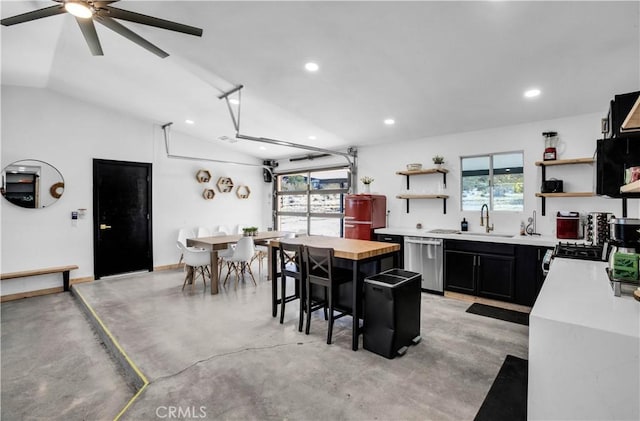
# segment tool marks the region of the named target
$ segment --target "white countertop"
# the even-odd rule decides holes
[[[635,301],[629,293],[633,288],[623,291],[623,297],[614,297],[605,269],[608,263],[556,258],[530,314],[529,339],[529,363],[527,416],[529,421],[568,420],[635,420],[640,419],[640,320],[640,302]]]
[[[535,246],[553,247],[560,241],[568,241],[566,240],[560,240],[551,236],[521,236],[518,234],[493,232],[488,235],[481,232],[466,232],[458,234],[454,233],[448,234],[430,233],[429,231],[437,227],[419,229],[407,227],[393,227],[391,228],[383,228],[375,229],[374,232],[378,234],[384,234],[436,238],[498,243],[530,245]],[[582,242],[581,240],[570,240],[572,241]]]
[[[628,287],[621,297],[615,297],[605,270],[608,265],[606,262],[599,262],[559,258],[555,258],[531,313],[530,317],[536,317],[579,326],[640,338],[640,304],[628,292]]]

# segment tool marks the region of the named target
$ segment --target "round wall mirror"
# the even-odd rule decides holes
[[[11,163],[2,170],[2,184],[0,188],[2,195],[10,202],[18,206],[25,208],[44,208],[50,206],[58,200],[62,195],[64,191],[64,180],[61,173],[53,166],[43,161],[35,160],[22,160]]]

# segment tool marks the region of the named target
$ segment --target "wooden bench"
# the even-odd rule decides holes
[[[58,273],[62,273],[63,277],[63,291],[69,291],[69,281],[70,271],[73,270],[78,269],[78,265],[68,265],[66,266],[55,267],[33,270],[23,271],[7,273],[0,274],[0,280],[14,279],[19,278],[35,276],[49,274]]]

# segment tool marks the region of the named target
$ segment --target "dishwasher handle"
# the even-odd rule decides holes
[[[438,239],[405,239],[405,243],[410,244],[420,244],[431,245],[442,246],[442,240]]]

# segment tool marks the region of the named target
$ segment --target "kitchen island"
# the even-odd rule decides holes
[[[640,303],[635,301],[629,293],[614,297],[606,272],[607,263],[556,258],[530,314],[529,347],[528,420],[570,419],[575,420],[640,420]]]

